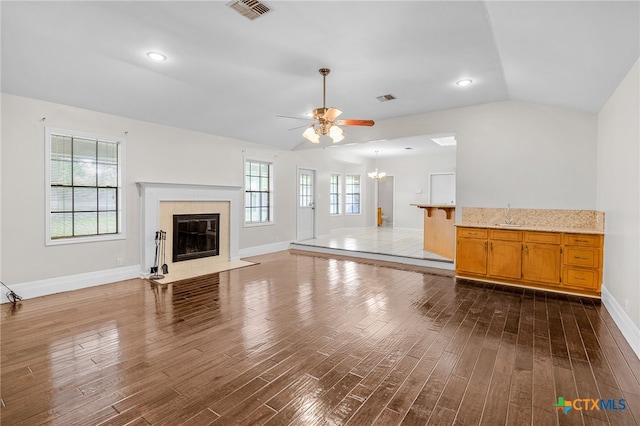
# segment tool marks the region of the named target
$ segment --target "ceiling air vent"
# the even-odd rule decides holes
[[[242,15],[248,19],[253,20],[271,11],[269,7],[257,0],[235,0],[228,3],[227,2],[227,6],[235,10]]]
[[[390,94],[385,94],[387,95],[378,96],[377,99],[378,100],[381,102],[385,102],[393,100],[397,99],[396,98],[394,95]]]

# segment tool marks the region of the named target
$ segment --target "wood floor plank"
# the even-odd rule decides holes
[[[586,299],[475,282],[408,268],[283,252],[254,257],[257,265],[160,286],[140,278],[22,301],[20,308],[0,305],[0,382],[0,422],[9,425],[226,425],[230,424],[379,425],[478,425],[637,425],[640,419],[640,363],[603,304]],[[625,410],[572,410],[565,414],[553,407],[559,396],[571,401],[578,398],[625,399]]]

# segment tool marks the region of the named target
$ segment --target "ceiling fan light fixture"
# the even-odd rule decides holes
[[[316,122],[308,127],[303,133],[303,137],[309,141],[318,144],[320,141],[320,136],[328,135],[334,144],[339,142],[345,139],[344,132],[338,125],[359,126],[372,126],[375,124],[373,120],[336,120],[338,116],[342,114],[342,111],[333,107],[326,107],[326,77],[330,72],[330,68],[321,68],[319,71],[323,78],[323,103],[321,108],[314,109],[311,114],[313,118]]]
[[[329,135],[334,143],[337,143],[345,139],[343,130],[339,127],[335,125],[332,125],[329,130]]]
[[[461,87],[465,87],[470,85],[472,82],[472,80],[470,79],[462,79],[458,81],[457,80],[456,85],[457,85]]]
[[[320,141],[320,137],[315,130],[313,125],[309,127],[308,127],[303,134],[303,137],[309,141],[318,144]]]

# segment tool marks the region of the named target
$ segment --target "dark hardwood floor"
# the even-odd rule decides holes
[[[133,280],[23,301],[21,306],[1,305],[1,425],[148,425],[264,424],[335,425],[453,425],[636,425],[640,420],[640,363],[603,306],[594,301],[464,281],[456,283],[453,277],[286,252],[252,258],[258,265],[160,287],[145,280]],[[576,409],[591,406],[587,401],[564,413],[553,406],[561,396],[565,401],[605,399],[625,404],[626,409]]]

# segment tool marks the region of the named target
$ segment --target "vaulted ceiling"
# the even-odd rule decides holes
[[[322,105],[322,78],[317,70],[322,67],[332,68],[327,80],[327,105],[342,109],[344,118],[383,120],[391,118],[510,99],[542,103],[597,113],[640,55],[640,10],[638,1],[406,1],[264,1],[271,11],[251,21],[226,5],[227,1],[93,1],[1,2],[2,35],[1,81],[3,92],[289,149],[305,143],[301,129],[289,130],[307,124],[304,114]],[[168,60],[156,63],[145,55],[152,50],[165,54]],[[392,93],[398,99],[381,103],[376,97]],[[465,77],[473,83],[463,89],[454,83]],[[351,127],[345,127],[346,145]],[[300,117],[298,121],[277,115]]]

